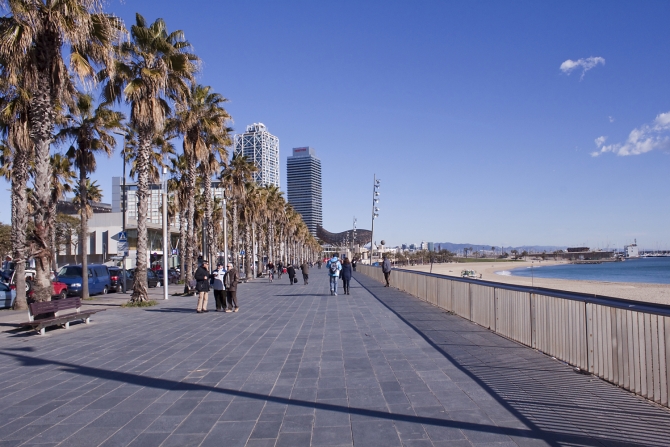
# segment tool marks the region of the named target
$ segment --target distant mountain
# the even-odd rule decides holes
[[[447,242],[435,242],[433,246],[448,250],[452,252],[459,252],[466,248],[471,248],[475,251],[483,250],[490,251],[493,246],[497,252],[500,250],[500,246],[475,244],[463,244]],[[503,247],[505,252],[509,253],[513,250],[517,250],[520,252],[526,251],[534,253],[541,253],[545,251],[548,253],[558,250],[565,250],[567,246],[530,246],[526,245],[524,246],[509,246]]]

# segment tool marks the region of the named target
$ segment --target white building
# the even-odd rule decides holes
[[[253,174],[253,180],[260,186],[275,185],[278,189],[280,185],[279,156],[279,138],[269,133],[265,125],[261,123],[255,123],[248,126],[244,134],[235,135],[234,144],[234,155],[237,156],[241,155],[246,157],[248,161],[254,164],[259,170]]]
[[[626,245],[624,248],[624,254],[626,258],[639,258],[639,254],[638,247],[635,240],[635,243],[634,243],[630,245]]]

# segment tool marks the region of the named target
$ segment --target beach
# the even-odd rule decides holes
[[[591,294],[644,302],[670,305],[670,287],[666,284],[633,283],[554,279],[534,278],[498,274],[495,272],[508,271],[513,269],[533,266],[540,267],[567,263],[563,261],[534,261],[494,262],[487,262],[449,263],[433,265],[432,272],[437,274],[461,277],[461,270],[474,270],[482,280],[526,286],[531,286]],[[430,264],[404,267],[399,268],[429,272],[431,268]]]

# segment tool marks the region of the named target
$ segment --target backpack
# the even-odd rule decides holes
[[[338,264],[336,260],[335,262],[331,262],[330,267],[330,273],[333,274],[337,273],[338,270],[337,266]]]

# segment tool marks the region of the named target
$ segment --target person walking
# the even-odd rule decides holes
[[[296,282],[294,278],[295,278],[296,273],[295,269],[291,263],[289,263],[287,268],[287,272],[291,286],[292,285]]]
[[[327,262],[326,269],[327,269],[330,281],[330,287],[331,295],[337,296],[338,280],[340,272],[342,268],[341,264],[338,259],[339,258],[335,255]]]
[[[208,313],[207,305],[209,290],[209,266],[207,261],[204,261],[200,267],[199,266],[194,275],[194,279],[196,280],[196,289],[199,294],[198,302],[197,307],[197,313]]]
[[[267,265],[268,276],[269,278],[269,282],[273,282],[274,275],[275,271],[275,267],[271,260]]]
[[[233,268],[232,262],[227,265],[227,270],[224,276],[224,285],[226,292],[227,300],[227,304],[224,312],[238,312],[239,308],[236,295],[237,287],[239,280],[239,275],[237,269]]]
[[[300,268],[302,272],[304,283],[304,285],[307,285],[308,283],[309,269],[309,264],[305,261],[303,261],[302,266],[301,264]]]
[[[390,287],[389,278],[390,278],[391,270],[391,264],[388,258],[384,254],[383,259],[382,266],[382,270],[386,282],[385,287]]]
[[[224,268],[222,263],[217,263],[217,269],[213,271],[210,277],[215,299],[216,307],[216,311],[220,312],[224,310],[226,306],[225,289],[224,283],[223,281],[226,271]]]
[[[281,279],[283,272],[284,265],[283,264],[281,260],[280,260],[277,265],[277,271],[278,279]]]
[[[352,264],[353,271],[356,272],[356,267],[357,263],[356,259],[354,259],[351,264]]]
[[[350,282],[352,275],[352,264],[349,259],[345,255],[342,265],[341,276],[343,280],[343,284],[344,294],[350,295]]]

